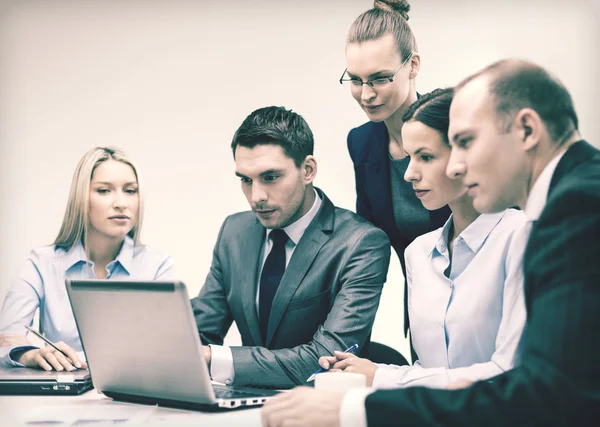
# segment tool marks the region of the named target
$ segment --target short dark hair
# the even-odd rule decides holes
[[[292,159],[298,168],[308,155],[312,155],[314,150],[314,138],[310,128],[302,116],[283,107],[270,106],[255,110],[245,119],[234,135],[231,146],[235,160],[235,151],[238,146],[253,148],[258,145],[277,145],[281,146],[285,154]]]
[[[539,65],[527,61],[512,59],[507,59],[493,63],[477,73],[463,80],[457,87],[457,91],[476,78],[482,76],[490,76],[489,92],[495,103],[495,110],[500,120],[500,125],[504,132],[508,132],[516,114],[523,108],[530,108],[535,110],[545,124],[552,139],[557,142],[562,142],[578,129],[578,120],[570,94],[560,81]]]
[[[418,98],[409,108],[403,116],[403,122],[407,122],[412,120],[420,122],[440,133],[444,141],[448,144],[449,115],[450,107],[453,98],[454,88],[446,88],[444,89],[437,89]]]

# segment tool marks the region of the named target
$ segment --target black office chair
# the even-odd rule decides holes
[[[366,353],[366,357],[370,360],[375,363],[392,364],[401,366],[402,365],[410,365],[406,358],[398,351],[386,345],[376,342],[371,341],[368,346]]]

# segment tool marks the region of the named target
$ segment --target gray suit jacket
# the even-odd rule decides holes
[[[283,388],[305,383],[306,379],[318,368],[318,358],[346,348],[357,342],[362,347],[370,335],[389,264],[390,250],[389,240],[384,232],[350,211],[335,207],[322,191],[317,189],[323,201],[319,211],[306,230],[294,251],[273,301],[266,341],[261,336],[256,305],[257,289],[265,231],[253,212],[243,212],[229,216],[222,225],[214,251],[210,272],[198,296],[191,301],[202,343],[220,345],[234,320],[242,337],[242,347],[232,347],[236,385]]]

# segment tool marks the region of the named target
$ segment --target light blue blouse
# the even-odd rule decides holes
[[[53,246],[44,247],[32,250],[19,276],[12,285],[5,298],[0,315],[0,334],[26,334],[25,324],[31,327],[36,309],[40,308],[40,328],[46,338],[53,342],[63,341],[80,353],[82,348],[66,289],[65,279],[95,279],[94,264],[86,259],[84,246],[80,243],[67,250]],[[124,280],[166,280],[172,277],[173,261],[169,256],[142,245],[135,246],[130,236],[126,238],[116,259],[107,265],[107,275],[105,279]],[[1,346],[0,351],[0,364],[22,366],[10,359],[10,352],[22,347]]]
[[[522,259],[529,232],[529,224],[523,212],[511,209],[499,213],[482,214],[455,239],[450,272],[445,271],[449,268],[448,236],[452,220],[452,215],[443,227],[419,237],[407,249],[405,253],[412,343],[419,359],[411,366],[378,365],[373,386],[377,388],[420,386],[442,388],[459,378],[474,380],[487,379],[512,368],[518,361],[518,347],[526,319],[523,285]]]

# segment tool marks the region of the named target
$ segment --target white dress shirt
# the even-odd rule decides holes
[[[414,386],[444,387],[450,382],[459,378],[475,380],[489,378],[510,369],[518,358],[518,346],[526,318],[523,288],[522,258],[528,237],[529,225],[523,212],[511,209],[495,214],[482,214],[455,239],[451,267],[447,277],[444,273],[449,264],[448,245],[448,233],[452,216],[442,228],[417,238],[406,250],[407,281],[409,288],[409,311],[413,344],[419,357],[413,366],[378,365],[374,380],[374,388],[382,388]],[[354,389],[344,396],[340,412],[340,427],[366,427],[365,399],[374,389]]]
[[[418,357],[413,366],[378,365],[373,384],[373,388],[395,388],[411,386],[425,386],[444,389],[449,383],[462,377],[474,381],[492,377],[513,368],[526,317],[523,287],[522,259],[528,236],[525,214],[521,211],[510,209],[499,213],[481,215],[474,221],[455,239],[451,265],[448,249],[448,236],[452,222],[452,215],[442,228],[418,237],[405,252],[408,289],[408,305],[413,347]]]
[[[211,366],[210,371],[212,379],[217,382],[229,385],[233,383],[235,376],[235,372],[232,353],[230,347],[226,346],[211,345]],[[310,210],[298,220],[282,229],[287,233],[288,239],[285,245],[286,261],[287,266],[297,245],[308,227],[317,214],[321,206],[322,200],[314,189],[315,199]],[[261,272],[258,278],[259,285],[262,272],[262,267],[272,248],[273,243],[269,236],[272,229],[266,229],[264,243],[262,249],[263,253],[261,265]],[[259,304],[260,286],[257,286],[257,292],[255,301],[257,312],[259,311]]]
[[[535,182],[529,193],[524,211],[530,221],[535,221],[538,219],[546,204],[548,194],[551,181],[558,163],[566,152],[566,149],[563,149],[547,164]]]

